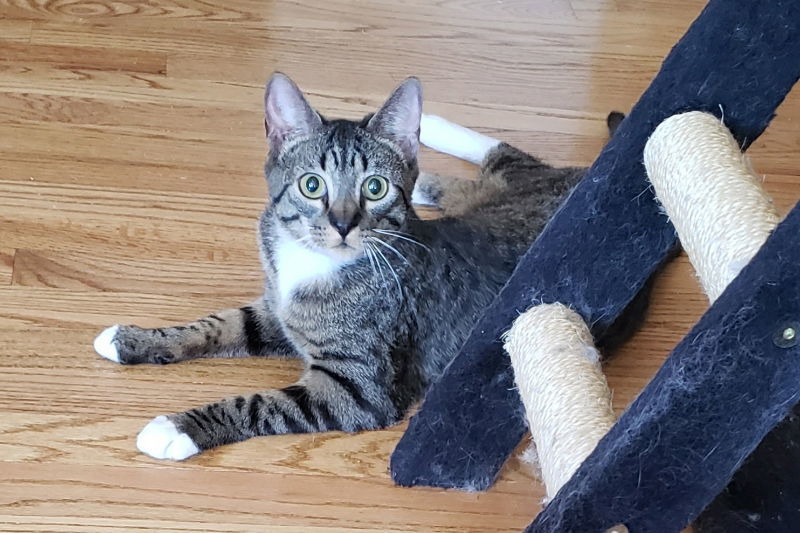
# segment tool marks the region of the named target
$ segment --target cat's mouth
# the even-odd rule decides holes
[[[343,235],[330,229],[326,233],[320,244],[326,254],[332,258],[338,261],[348,262],[357,259],[363,251],[362,236],[359,228],[355,228]]]
[[[326,251],[328,255],[340,261],[350,261],[356,259],[361,253],[359,249],[343,241],[335,245],[328,247]]]

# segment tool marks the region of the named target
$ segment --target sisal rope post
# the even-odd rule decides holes
[[[689,112],[668,118],[655,129],[644,150],[645,167],[658,198],[674,226],[709,300],[713,303],[764,243],[779,221],[777,212],[729,131],[712,115],[700,112]],[[523,401],[548,499],[552,498],[576,470],[614,423],[610,393],[588,328],[582,318],[562,304],[544,304],[532,307],[515,321],[505,340],[505,349],[510,355],[518,388]]]
[[[524,404],[538,462],[547,495],[547,500],[551,499],[592,451],[614,422],[615,418],[611,404],[611,394],[600,366],[599,357],[587,325],[579,315],[562,304],[541,304],[533,307],[518,317],[505,337],[505,348],[511,358],[517,385]]]
[[[645,146],[644,159],[646,170],[658,198],[670,219],[709,299],[712,304],[762,246],[779,221],[777,212],[729,130],[715,116],[702,112],[694,111],[669,117],[657,127]]]

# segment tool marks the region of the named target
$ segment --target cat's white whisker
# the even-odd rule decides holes
[[[393,234],[411,236],[413,235],[410,233],[397,230],[381,229],[377,228],[372,231],[374,231],[382,233]]]
[[[377,233],[383,234],[395,237],[412,243],[420,246],[430,251],[430,248],[426,245],[412,238],[406,236],[402,232],[394,232],[391,230],[384,230],[376,229],[372,231],[374,231]]]
[[[401,253],[394,247],[385,242],[378,238],[373,238],[376,242],[382,245],[392,251],[404,262],[408,265],[412,265],[411,264],[402,253]]]
[[[373,274],[377,275],[377,272],[372,252],[370,248],[370,244],[366,241],[364,244],[364,249],[367,257],[370,263]]]
[[[376,252],[376,247],[368,242],[366,243],[375,259],[375,263],[377,267],[376,274],[380,274],[382,280],[385,284],[385,275],[383,269],[383,267],[378,259]]]
[[[398,289],[402,294],[402,287],[398,276],[391,264],[381,250],[375,247],[375,250],[380,256],[383,260],[391,273],[395,279]]]

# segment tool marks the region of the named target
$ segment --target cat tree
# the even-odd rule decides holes
[[[800,320],[800,205],[773,232],[750,262],[753,246],[720,269],[730,284],[633,403],[614,424],[592,350],[592,336],[601,349],[623,334],[632,302],[678,244],[674,225],[662,214],[642,163],[645,144],[658,125],[670,116],[697,109],[721,117],[742,150],[764,131],[776,109],[800,75],[800,3],[793,1],[712,0],[665,60],[660,72],[581,182],[522,259],[511,278],[474,329],[460,353],[431,390],[392,456],[392,476],[401,485],[430,485],[476,490],[487,489],[529,426],[510,362],[537,352],[559,363],[565,353],[582,370],[564,375],[588,379],[575,390],[596,388],[596,401],[579,405],[595,424],[574,457],[547,441],[548,427],[575,436],[585,425],[553,412],[570,406],[569,399],[539,399],[536,385],[525,392],[532,430],[546,450],[538,449],[551,501],[528,529],[537,532],[600,532],[621,524],[636,533],[678,531],[711,504],[696,524],[701,531],[756,531],[790,531],[800,520],[800,476],[781,475],[800,471],[800,453],[793,440],[800,435],[800,422],[788,416],[800,398],[800,351],[795,326]],[[536,303],[537,321],[524,321],[506,338],[512,358],[506,354],[502,339],[519,315]],[[665,192],[661,198],[667,208],[679,213],[687,201],[685,183],[674,190],[678,201],[671,208]],[[652,175],[676,176],[675,157],[666,155]],[[547,345],[554,332],[563,332],[562,350],[530,349]],[[730,151],[712,143],[708,156],[730,161]],[[719,260],[709,271],[696,256],[700,278],[719,269]],[[757,235],[762,241],[769,229],[762,225]]]

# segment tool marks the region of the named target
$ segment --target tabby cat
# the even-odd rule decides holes
[[[213,447],[263,435],[339,430],[349,432],[386,427],[400,421],[455,355],[481,313],[509,277],[519,259],[584,171],[576,168],[554,168],[512,147],[434,116],[422,115],[421,86],[413,77],[403,82],[377,112],[359,121],[329,120],[316,113],[290,78],[276,73],[266,87],[265,116],[270,149],[265,168],[271,199],[260,220],[258,241],[266,277],[264,294],[248,305],[219,312],[185,325],[152,329],[117,325],[103,331],[94,342],[96,352],[120,364],[169,363],[204,357],[268,356],[302,358],[306,369],[296,385],[234,397],[179,413],[154,418],[138,435],[137,448],[152,457],[181,460]],[[417,156],[419,142],[481,165],[478,180],[455,180],[418,172]],[[411,202],[439,204],[447,216],[436,220],[419,220]]]

